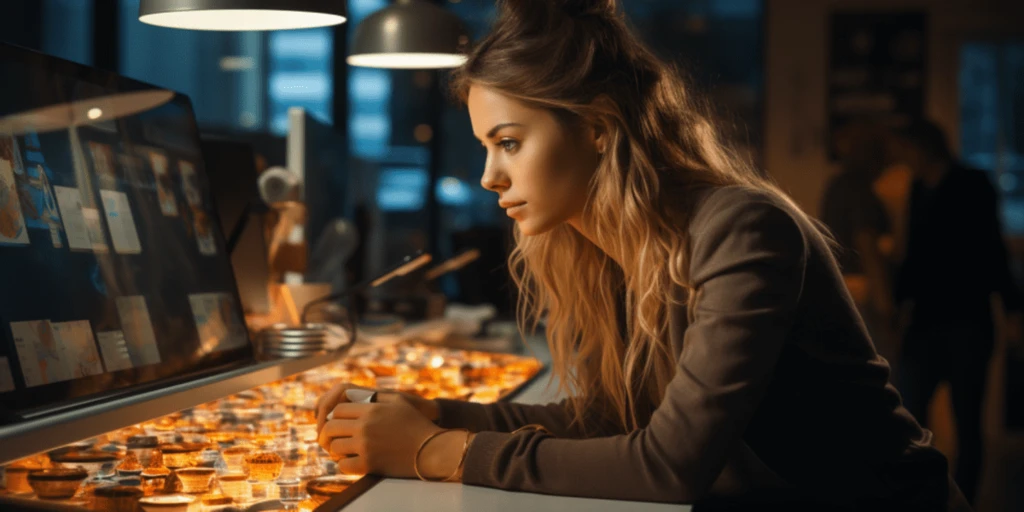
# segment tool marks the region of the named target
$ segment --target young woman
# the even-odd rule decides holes
[[[520,320],[528,330],[544,318],[555,371],[572,398],[543,407],[508,403],[483,405],[382,393],[378,404],[348,403],[344,383],[320,398],[320,443],[338,459],[341,472],[451,480],[506,489],[586,497],[689,503],[714,497],[737,500],[808,499],[858,510],[946,510],[951,494],[945,458],[930,446],[930,436],[902,406],[885,361],[878,357],[844,285],[826,235],[780,191],[727,150],[683,81],[630,33],[613,0],[509,0],[501,3],[497,23],[454,76],[455,90],[468,106],[475,135],[488,150],[482,184],[516,222],[516,246],[509,261],[520,291]]]

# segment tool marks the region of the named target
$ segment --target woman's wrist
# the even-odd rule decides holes
[[[425,401],[424,410],[422,411],[427,418],[432,422],[437,423],[440,419],[440,405],[438,401],[434,399]]]
[[[464,451],[469,449],[468,443],[474,435],[460,430],[450,430],[438,435],[427,443],[423,448],[419,461],[421,473],[426,479],[435,480],[450,479],[450,481],[461,481],[461,470],[460,463],[463,459]]]

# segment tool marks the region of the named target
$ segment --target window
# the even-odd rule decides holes
[[[358,67],[350,67],[348,88],[349,94],[349,131],[353,156],[368,162],[378,162],[386,159],[391,136],[390,102],[392,89],[392,76],[389,70]],[[349,27],[355,27],[370,14],[389,5],[386,0],[349,0]],[[349,32],[350,44],[355,31],[350,28]]]
[[[333,73],[333,28],[319,28],[317,29],[270,32],[269,37],[269,84],[268,93],[271,129],[275,134],[286,135],[288,124],[288,109],[295,106],[304,108],[316,117],[332,123]]]
[[[646,2],[623,2],[628,19],[638,35],[664,60],[679,65],[690,84],[714,106],[715,113],[727,121],[719,127],[723,130],[734,126],[733,130],[724,134],[739,147],[750,154],[752,161],[759,162],[761,153],[764,74],[763,55],[763,0],[651,0]]]
[[[139,0],[121,0],[120,7],[121,51],[119,68],[124,75],[187,94],[191,98],[200,126],[255,131],[272,131],[282,136],[287,131],[287,108],[300,105],[320,119],[332,121],[333,75],[333,32],[331,28],[273,32],[216,32],[181,30],[151,26],[138,21]]]
[[[93,30],[94,22],[92,1],[72,0],[2,0],[0,11],[0,41],[25,47],[79,63],[89,65],[93,63]]]
[[[93,58],[93,2],[84,2],[80,0],[43,0],[41,4],[44,23],[43,32],[42,51],[46,53],[87,65],[92,64]]]
[[[1012,236],[1024,236],[1024,41],[969,42],[961,47],[959,80],[961,156],[967,164],[989,172],[996,188],[1001,193],[1004,229]]]
[[[257,130],[266,124],[263,106],[262,83],[267,71],[262,65],[265,53],[265,34],[253,32],[213,32],[172,29],[147,25],[138,20],[139,0],[123,0],[120,5],[120,72],[124,75],[188,95],[192,101],[198,122],[205,127],[235,127]]]

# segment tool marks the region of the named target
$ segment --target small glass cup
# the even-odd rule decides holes
[[[159,443],[159,439],[155,436],[145,435],[136,435],[128,438],[126,447],[130,453],[134,453],[140,464],[147,466],[149,465],[153,456],[154,452],[158,447]]]
[[[209,492],[212,484],[216,475],[216,470],[212,468],[198,467],[192,467],[179,469],[175,471],[182,484],[182,492],[186,494],[204,494]]]
[[[197,443],[178,443],[174,444],[160,445],[163,456],[163,464],[169,468],[174,469],[189,467],[195,465],[199,460],[200,455],[205,445]]]
[[[137,457],[135,451],[128,451],[124,459],[122,459],[115,468],[115,471],[118,477],[136,477],[140,476],[144,468]]]
[[[82,483],[88,476],[87,472],[79,467],[66,468],[65,467],[30,471],[28,475],[28,482],[39,499],[68,499],[73,497],[78,491]]]
[[[171,473],[167,468],[145,468],[141,476],[142,482],[142,487],[145,496],[151,496],[161,494],[165,489]]]
[[[241,503],[252,499],[252,488],[247,475],[243,473],[229,473],[217,477],[222,494],[228,496]]]
[[[135,512],[138,504],[138,500],[143,497],[143,491],[135,487],[125,486],[108,486],[95,488],[93,495],[93,510],[101,510],[105,512]]]
[[[237,472],[246,473],[248,470],[248,466],[245,460],[245,456],[252,452],[255,448],[250,445],[237,445],[226,449],[221,452],[227,468],[229,472]]]
[[[247,455],[245,459],[249,470],[249,481],[254,499],[273,499],[277,492],[277,487],[271,483],[281,476],[284,466],[284,460],[276,453],[272,451],[257,451]]]
[[[34,470],[27,467],[8,467],[4,469],[4,474],[6,485],[6,489],[13,494],[20,494],[33,492],[29,483],[28,478],[29,473]]]
[[[279,477],[283,469],[284,461],[279,454],[271,451],[256,451],[245,456],[245,460],[248,465],[250,481],[271,482]]]
[[[278,498],[285,507],[285,510],[297,510],[297,504],[305,498],[305,493],[301,481],[297,479],[281,479],[276,482]]]

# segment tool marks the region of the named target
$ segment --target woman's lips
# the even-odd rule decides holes
[[[514,217],[523,211],[527,203],[521,203],[515,205],[506,207],[506,214],[510,217]]]

